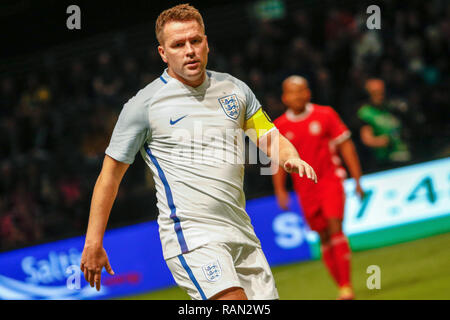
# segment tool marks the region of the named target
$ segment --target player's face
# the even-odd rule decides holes
[[[308,83],[300,83],[288,82],[283,85],[282,102],[290,109],[296,113],[303,112],[305,108],[307,103],[309,102],[311,97],[311,93],[307,84]]]
[[[209,49],[207,39],[201,26],[195,19],[191,21],[172,21],[165,24],[163,31],[163,43],[157,48],[164,62],[168,64],[168,71],[169,75],[190,86],[195,87],[199,85],[204,81]]]
[[[376,86],[378,87],[371,88],[369,91],[370,96],[372,103],[376,105],[380,105],[382,104],[384,100],[385,94],[384,86]]]

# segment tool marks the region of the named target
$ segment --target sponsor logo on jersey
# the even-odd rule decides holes
[[[188,115],[185,115],[175,120],[172,120],[172,118],[170,118],[170,125],[174,125],[175,124],[187,116]]]
[[[220,104],[221,104],[222,108],[227,116],[234,120],[236,120],[239,116],[240,112],[240,108],[238,100],[236,94],[232,94],[220,98],[218,99]]]

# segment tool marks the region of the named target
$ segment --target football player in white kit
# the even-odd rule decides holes
[[[192,299],[224,299],[229,300],[262,299],[278,299],[278,294],[272,274],[245,209],[245,196],[243,191],[244,161],[236,161],[244,152],[244,144],[236,133],[230,141],[229,132],[246,132],[265,153],[288,172],[295,172],[317,181],[314,170],[300,158],[295,148],[278,131],[262,110],[260,103],[246,84],[228,74],[206,70],[209,49],[202,17],[195,7],[184,4],[162,11],[156,22],[156,35],[159,42],[158,51],[167,68],[161,76],[141,90],[124,105],[114,129],[92,197],[89,221],[80,267],[91,286],[100,289],[100,277],[102,268],[113,275],[102,241],[110,212],[123,176],[139,151],[152,172],[155,181],[159,211],[158,222],[164,258],[177,284],[186,291]]]

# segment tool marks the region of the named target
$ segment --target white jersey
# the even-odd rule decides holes
[[[124,105],[112,135],[106,154],[119,161],[130,164],[134,161],[136,153],[140,150],[143,158],[152,171],[155,182],[159,210],[158,223],[164,258],[168,259],[211,242],[240,243],[260,247],[260,243],[254,232],[250,219],[245,210],[245,196],[243,190],[244,168],[243,162],[244,146],[242,139],[244,122],[254,115],[261,106],[256,97],[246,84],[228,74],[208,71],[204,81],[199,87],[193,88],[169,76],[166,69],[162,75],[140,91]],[[230,139],[230,133],[238,131],[242,134]]]

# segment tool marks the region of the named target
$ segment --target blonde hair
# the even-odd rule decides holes
[[[205,32],[205,29],[203,19],[199,11],[194,7],[187,3],[185,4],[181,4],[165,10],[158,17],[156,21],[155,30],[156,38],[161,45],[163,42],[163,29],[165,24],[171,21],[187,21],[196,20],[200,25]]]

